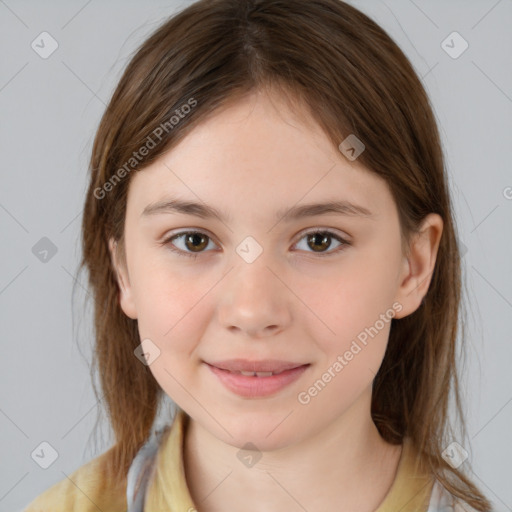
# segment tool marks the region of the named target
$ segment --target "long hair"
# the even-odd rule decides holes
[[[117,241],[120,258],[124,262],[123,238],[128,186],[133,172],[139,172],[185,137],[194,127],[217,109],[258,88],[278,88],[291,105],[317,122],[336,148],[351,133],[364,142],[365,150],[357,160],[387,182],[397,206],[404,250],[425,216],[433,211],[442,217],[444,225],[431,284],[421,306],[407,317],[392,320],[387,351],[373,383],[371,415],[383,439],[397,445],[408,435],[431,471],[448,490],[482,512],[490,510],[490,504],[462,469],[450,466],[441,454],[453,439],[464,443],[467,434],[459,387],[457,336],[465,327],[458,317],[461,310],[461,262],[440,137],[429,99],[410,62],[390,36],[365,14],[339,0],[199,0],[165,21],[136,51],[125,70],[101,120],[93,144],[82,225],[82,268],[86,268],[94,302],[95,347],[91,375],[97,367],[102,390],[96,396],[104,401],[116,444],[109,450],[106,470],[113,486],[123,484],[132,459],[149,434],[164,394],[149,370],[133,354],[140,341],[136,320],[129,319],[120,308],[118,282],[107,245],[111,236]],[[455,435],[449,415],[449,397],[453,398],[461,434]]]

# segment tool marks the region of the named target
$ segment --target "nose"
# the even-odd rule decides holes
[[[284,330],[290,325],[292,317],[293,294],[286,285],[286,278],[281,270],[276,269],[276,265],[269,262],[262,254],[256,261],[249,263],[244,261],[238,262],[221,283],[218,291],[219,297],[217,313],[220,325],[232,333],[240,333],[253,338],[264,338],[268,336],[275,335]]]

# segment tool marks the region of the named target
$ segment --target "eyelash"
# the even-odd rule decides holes
[[[342,244],[337,248],[330,252],[311,253],[321,257],[326,257],[334,255],[344,250],[346,246],[350,246],[351,243],[334,232],[327,229],[315,229],[302,234],[297,243],[307,236],[317,234],[322,234],[327,235],[329,238],[333,238]],[[175,233],[165,239],[162,243],[163,246],[168,246],[169,250],[181,256],[188,257],[195,259],[203,253],[208,251],[203,251],[196,253],[189,252],[173,247],[172,240],[177,239],[185,235],[194,234],[202,235],[212,241],[212,238],[203,232],[195,230],[185,231]]]

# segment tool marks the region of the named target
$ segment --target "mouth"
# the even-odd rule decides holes
[[[214,363],[206,363],[210,370],[227,389],[240,396],[247,398],[262,398],[275,394],[289,385],[298,379],[310,365],[310,363],[297,363],[293,362],[272,360],[256,361],[240,360],[219,361]]]
[[[208,364],[219,369],[228,371],[232,373],[239,373],[243,375],[249,376],[268,377],[273,375],[277,375],[285,371],[290,370],[304,366],[309,365],[309,363],[292,362],[288,361],[267,359],[265,360],[253,361],[242,359],[233,359],[214,362]]]

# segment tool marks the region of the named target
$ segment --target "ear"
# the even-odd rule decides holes
[[[440,242],[444,224],[440,215],[431,212],[424,220],[418,233],[414,235],[410,247],[410,254],[404,257],[404,262],[399,280],[399,286],[395,300],[401,303],[403,308],[400,312],[396,314],[396,318],[403,318],[416,311],[420,305],[429,288],[436,261],[438,248]]]
[[[110,237],[109,242],[109,249],[114,270],[120,290],[120,297],[119,302],[123,311],[130,319],[137,319],[137,313],[130,283],[127,270],[123,264],[119,260],[119,256],[117,252],[117,241]]]

